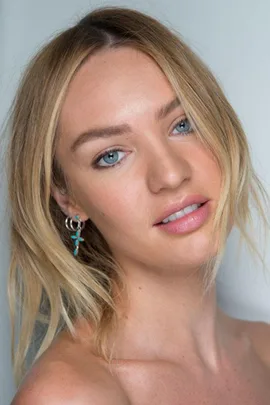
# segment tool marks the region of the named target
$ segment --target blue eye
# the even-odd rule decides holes
[[[193,129],[188,119],[186,117],[185,119],[181,119],[173,129],[173,131],[177,130],[176,134],[188,134],[193,131]]]
[[[125,153],[125,152],[119,149],[113,149],[105,152],[99,156],[97,158],[93,163],[93,167],[98,168],[107,168],[117,166],[115,165],[120,164],[124,157]],[[187,135],[192,132],[193,132],[193,129],[188,119],[186,118],[182,118],[174,127],[172,133],[175,134],[180,134]],[[121,154],[122,153],[123,155],[121,159],[120,158],[119,154]]]
[[[119,159],[119,153],[124,153],[123,151],[116,149],[114,149],[106,152],[97,158],[97,159],[94,163],[95,166],[104,168],[108,167],[112,167],[116,165],[121,162],[122,158],[121,160],[117,160]],[[101,164],[101,163],[103,159],[103,164]],[[105,165],[104,163],[105,161]]]

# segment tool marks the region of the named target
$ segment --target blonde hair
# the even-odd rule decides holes
[[[15,373],[19,382],[24,372],[25,361],[37,323],[45,323],[46,332],[36,357],[40,355],[51,343],[59,329],[66,327],[74,334],[74,320],[85,317],[93,325],[95,346],[98,353],[108,360],[110,352],[106,344],[106,339],[111,329],[117,325],[117,311],[113,291],[123,291],[124,282],[119,264],[115,261],[108,245],[99,231],[91,221],[87,221],[84,233],[85,244],[81,248],[77,259],[73,258],[70,238],[64,225],[65,217],[51,195],[51,184],[68,191],[68,182],[55,158],[59,116],[64,99],[71,80],[86,59],[101,49],[125,46],[131,46],[147,54],[160,66],[179,98],[200,139],[213,153],[220,167],[222,175],[222,192],[214,220],[214,231],[218,234],[219,242],[218,253],[214,260],[210,258],[204,280],[206,290],[212,285],[223,253],[228,231],[228,221],[231,217],[249,246],[259,254],[246,228],[251,219],[251,202],[266,223],[262,202],[267,200],[266,194],[252,167],[247,141],[238,119],[217,82],[207,67],[174,33],[154,19],[137,11],[122,8],[110,7],[95,10],[87,15],[76,25],[59,34],[36,55],[27,68],[15,98],[11,116],[11,137],[8,156],[9,187],[11,216],[11,258],[9,288],[10,304],[13,323],[13,349]],[[15,328],[18,317],[20,321],[18,346],[15,351]]]

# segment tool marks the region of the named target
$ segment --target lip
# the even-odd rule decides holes
[[[182,235],[191,233],[198,230],[200,228],[207,222],[211,214],[210,200],[209,200],[194,211],[188,214],[187,214],[182,217],[164,224],[163,223],[156,225],[155,229],[156,228],[170,234]]]
[[[188,206],[194,204],[203,204],[207,202],[208,200],[205,196],[199,195],[190,195],[184,198],[183,198],[181,202],[173,203],[169,205],[164,209],[163,213],[159,216],[154,224],[154,226],[160,225],[160,224],[164,219],[178,211],[179,211]]]

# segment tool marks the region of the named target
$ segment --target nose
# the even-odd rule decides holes
[[[184,150],[181,151],[181,145],[177,145],[172,142],[165,142],[155,146],[150,149],[148,157],[147,174],[147,180],[149,189],[154,193],[158,193],[164,189],[177,189],[185,181],[191,177],[191,167],[186,156],[184,156]]]

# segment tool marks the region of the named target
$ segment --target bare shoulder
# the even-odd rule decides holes
[[[251,340],[253,347],[260,357],[262,361],[270,367],[270,324],[265,322],[255,321],[241,321],[241,326]]]
[[[11,405],[114,405],[130,405],[128,398],[118,381],[100,361],[83,347],[62,342],[62,347],[60,343],[46,351],[36,363],[29,372],[19,389]]]

